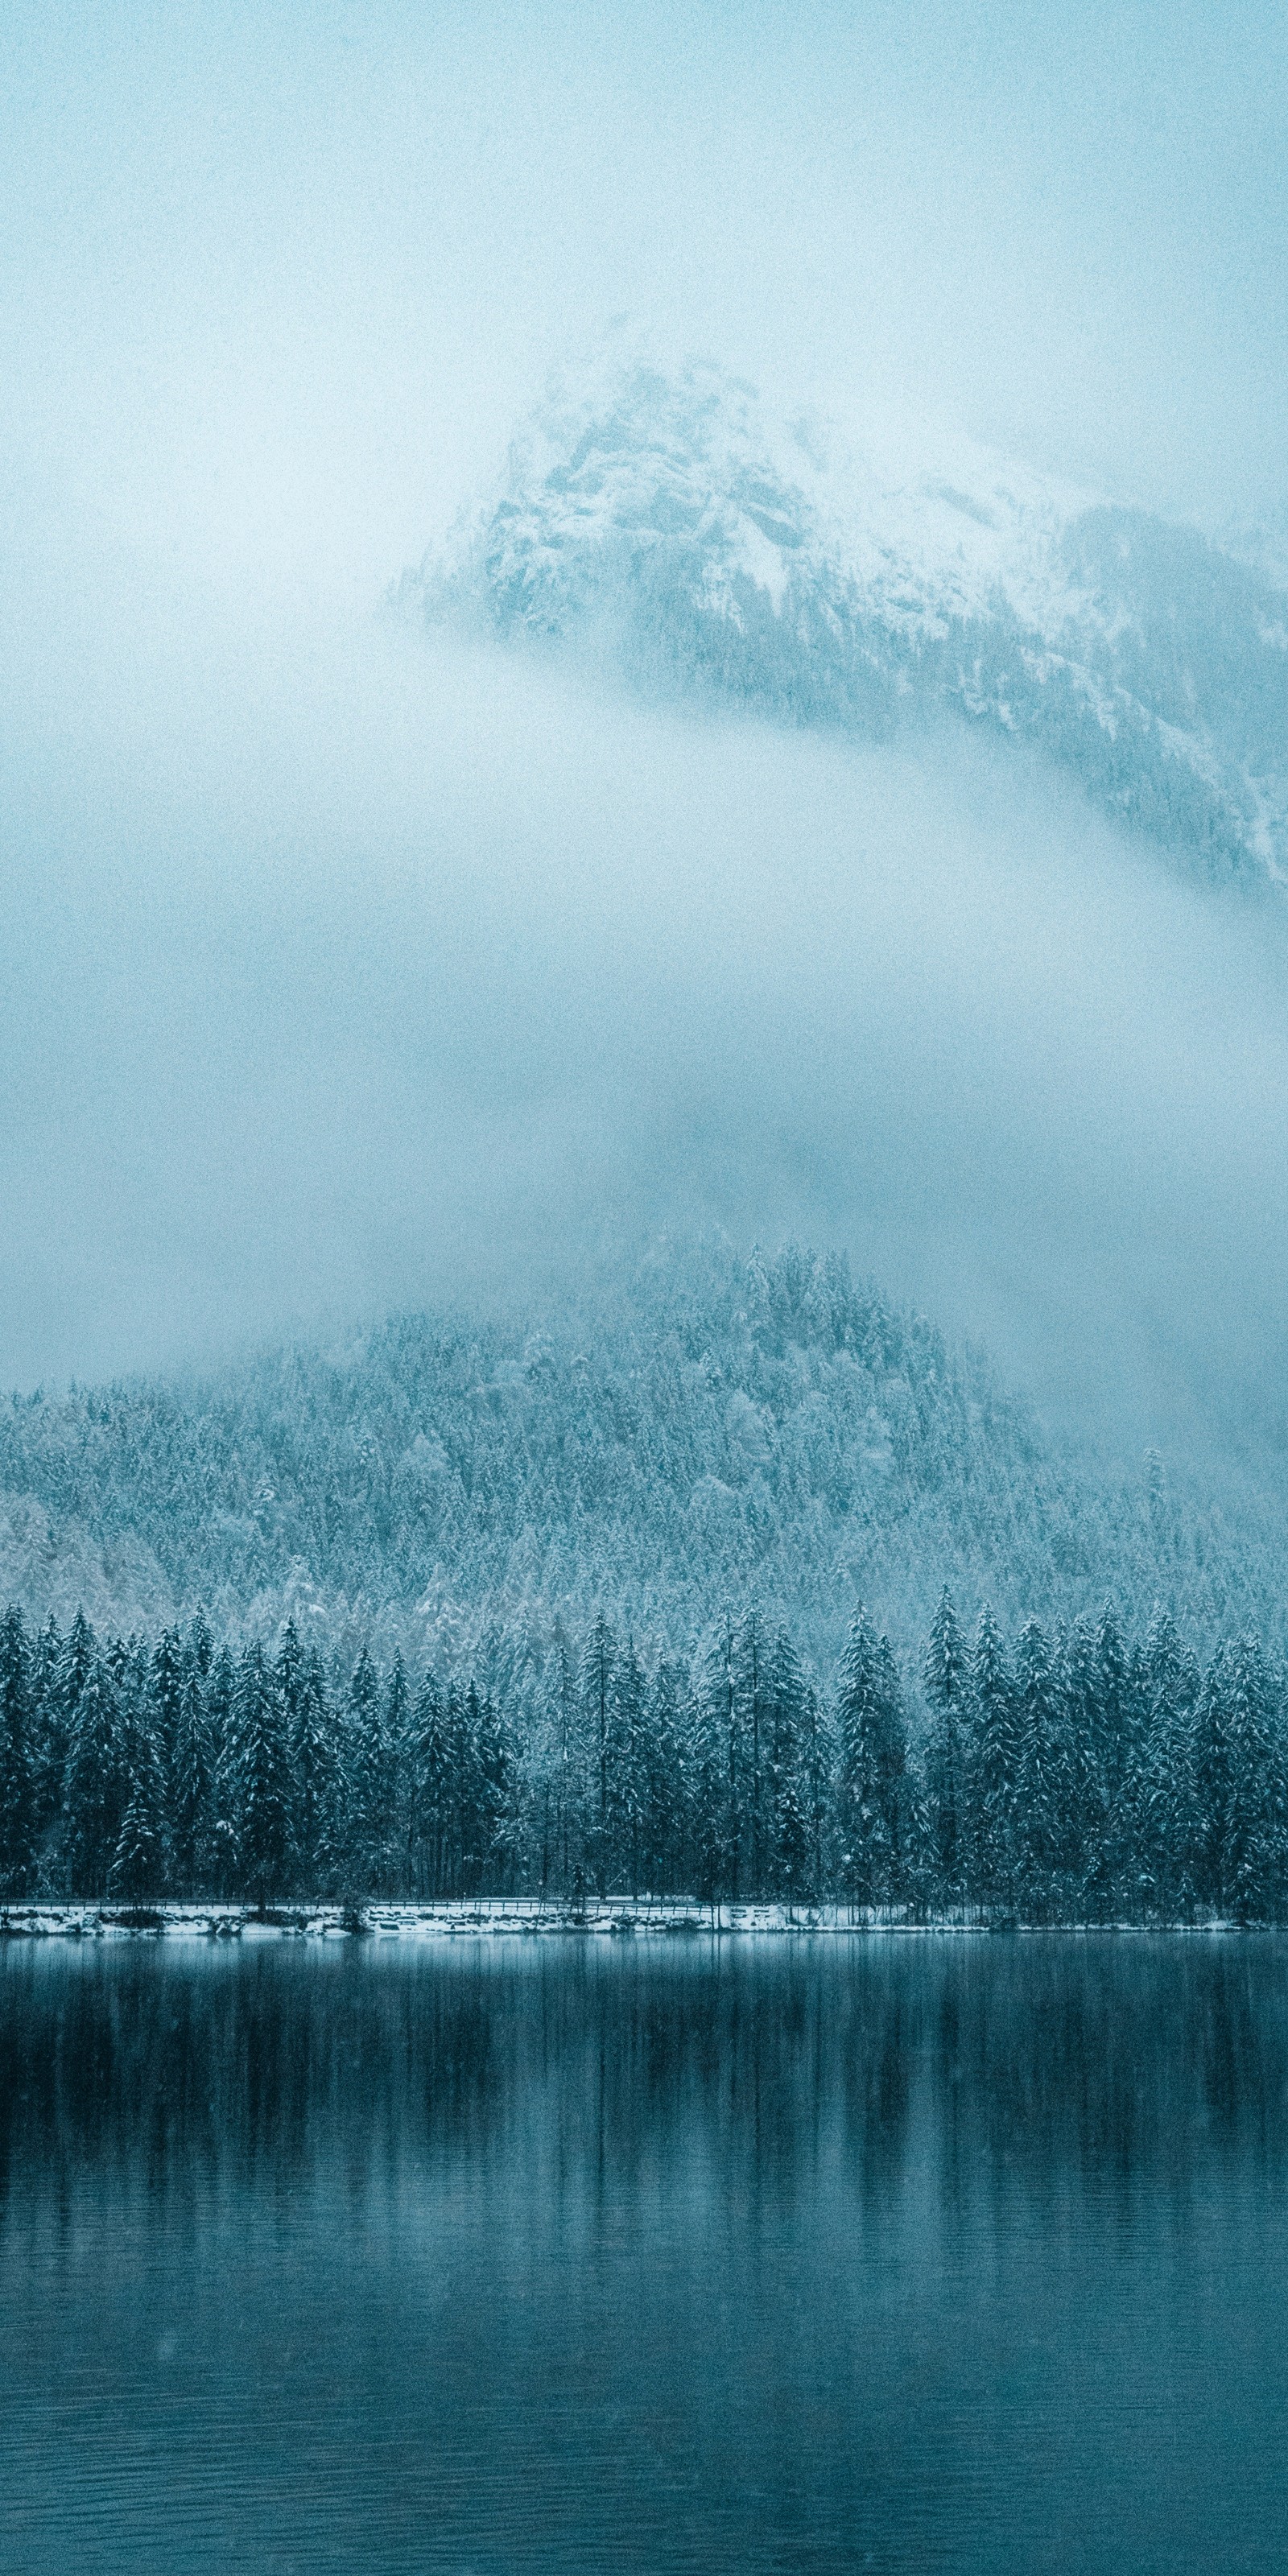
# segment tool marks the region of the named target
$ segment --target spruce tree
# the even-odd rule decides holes
[[[1146,1713],[1133,1764],[1130,1801],[1135,1909],[1147,1920],[1175,1921],[1188,1915],[1194,1902],[1198,1828],[1196,1797],[1194,1715],[1200,1681],[1191,1659],[1183,1655],[1170,1614],[1159,1611],[1151,1624],[1144,1655]]]
[[[974,1899],[987,1911],[1008,1910],[1015,1902],[1019,1732],[1015,1688],[996,1620],[987,1605],[980,1612],[971,1659],[970,1678],[969,1835]]]
[[[769,1891],[792,1902],[807,1902],[817,1895],[808,1736],[810,1714],[806,1681],[787,1630],[776,1630],[768,1679],[766,1716],[769,1735]]]
[[[952,1911],[965,1902],[968,1856],[966,1704],[968,1683],[968,1656],[950,1593],[945,1587],[935,1613],[923,1665],[923,1685],[930,1714],[925,1753],[925,1835],[927,1850],[927,1891],[932,1909]]]
[[[247,1646],[239,1660],[231,1716],[231,1733],[227,1751],[228,1802],[239,1888],[261,1908],[284,1895],[290,1882],[292,1858],[292,1784],[290,1760],[279,1699],[262,1647],[257,1643]]]
[[[901,1687],[887,1639],[878,1637],[862,1608],[850,1624],[836,1709],[837,1771],[837,1820],[846,1893],[852,1903],[884,1909],[904,1896],[907,1804],[907,1730]]]
[[[177,1711],[174,1719],[169,1794],[169,1841],[172,1882],[179,1897],[192,1898],[208,1892],[214,1867],[214,1761],[203,1669],[209,1670],[208,1640],[199,1629],[190,1634],[180,1658]]]
[[[419,1898],[435,1900],[455,1892],[451,1884],[452,1826],[452,1746],[444,1700],[433,1671],[426,1671],[417,1694],[412,1719],[410,1765],[410,1836],[413,1870],[412,1887]]]
[[[21,1610],[13,1606],[0,1619],[0,1895],[21,1896],[31,1892],[36,1876],[37,1793],[36,1789],[32,1654]]]
[[[166,1770],[153,1668],[140,1655],[123,1682],[118,1697],[118,1736],[124,1793],[123,1811],[110,1867],[110,1891],[135,1903],[164,1896],[167,1882]]]
[[[513,1842],[515,1821],[513,1801],[515,1774],[511,1749],[501,1712],[489,1693],[478,1699],[472,1683],[467,1702],[467,1724],[473,1737],[476,1792],[476,1854],[478,1881],[485,1894],[504,1894]]]
[[[592,1756],[594,1780],[594,1809],[590,1853],[596,1886],[601,1897],[605,1894],[611,1849],[610,1790],[612,1683],[617,1650],[612,1630],[603,1613],[598,1612],[588,1634],[582,1659],[581,1686],[583,1718]]]
[[[119,1758],[116,1693],[108,1663],[87,1641],[88,1630],[79,1618],[71,1640],[76,1656],[74,1687],[67,1693],[70,1710],[62,1796],[62,1836],[69,1893],[86,1899],[105,1896],[122,1819],[118,1809]]]
[[[1025,1920],[1041,1922],[1059,1911],[1062,1887],[1062,1838],[1072,1783],[1063,1730],[1063,1703],[1055,1675],[1049,1642],[1041,1624],[1034,1618],[1025,1624],[1016,1650],[1017,1734],[1017,1781],[1014,1820],[1015,1896]]]

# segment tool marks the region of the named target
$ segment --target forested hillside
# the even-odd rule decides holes
[[[156,1642],[97,1638],[85,1620],[32,1633],[16,1609],[0,1620],[0,1897],[71,1896],[138,1904],[168,1896],[290,1900],[528,1895],[580,1906],[591,1891],[810,1904],[830,1897],[889,1914],[1035,1921],[1282,1920],[1288,1905],[1288,1742],[1284,1679],[1251,1639],[1218,1649],[1203,1671],[1165,1614],[1133,1641],[1110,1610],[1052,1633],[1032,1619],[1009,1645],[987,1608],[968,1642],[945,1592],[916,1668],[908,1672],[860,1611],[837,1668],[821,1687],[806,1671],[787,1631],[752,1611],[713,1617],[681,1657],[642,1658],[633,1637],[597,1615],[578,1648],[558,1621],[544,1646],[523,1623],[493,1632],[476,1666],[454,1672],[324,1656],[288,1622],[277,1648],[217,1646],[203,1619]]]
[[[1125,1473],[1067,1456],[983,1360],[850,1278],[842,1262],[790,1250],[767,1260],[710,1247],[664,1251],[566,1309],[505,1323],[397,1316],[340,1351],[290,1345],[202,1380],[142,1381],[7,1402],[0,1414],[0,1597],[69,1623],[81,1606],[100,1625],[153,1630],[202,1606],[216,1633],[275,1637],[288,1615],[321,1644],[455,1663],[481,1652],[498,1622],[548,1642],[557,1616],[578,1639],[598,1610],[652,1651],[679,1651],[711,1619],[756,1603],[820,1666],[837,1654],[859,1599],[903,1653],[913,1649],[946,1582],[968,1623],[987,1599],[1006,1623],[1098,1612],[1108,1597],[1138,1625],[1167,1608],[1203,1650],[1243,1629],[1283,1643],[1283,1511],[1215,1504],[1152,1457]]]

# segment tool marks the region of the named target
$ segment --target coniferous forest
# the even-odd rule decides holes
[[[101,1632],[158,1634],[203,1610],[216,1636],[278,1638],[288,1621],[341,1656],[463,1667],[513,1706],[558,1620],[578,1635],[599,1610],[650,1654],[682,1658],[725,1605],[783,1625],[817,1675],[835,1667],[860,1601],[911,1672],[945,1584],[970,1628],[988,1603],[1006,1628],[1098,1616],[1105,1599],[1140,1633],[1165,1609],[1202,1655],[1245,1631],[1288,1653],[1288,1550],[1282,1452],[1267,1450],[1244,1480],[1130,1446],[1111,1419],[1103,1450],[1059,1440],[984,1356],[850,1274],[843,1258],[794,1249],[745,1258],[724,1244],[677,1244],[583,1278],[580,1290],[499,1315],[397,1315],[331,1346],[288,1344],[214,1371],[11,1397],[0,1404],[0,1598],[68,1628],[80,1608]]]
[[[1164,1614],[1142,1636],[1125,1636],[1112,1610],[1050,1631],[1034,1618],[1007,1638],[987,1609],[967,1636],[945,1591],[916,1669],[907,1669],[861,1612],[826,1687],[807,1673],[787,1631],[754,1611],[714,1619],[686,1657],[643,1660],[632,1638],[599,1614],[578,1638],[556,1626],[538,1692],[496,1690],[468,1669],[449,1675],[324,1654],[288,1623],[277,1645],[216,1643],[204,1618],[147,1641],[96,1634],[84,1617],[34,1630],[15,1607],[0,1622],[0,1892],[10,1899],[57,1895],[128,1902],[208,1896],[267,1905],[295,1898],[535,1896],[577,1905],[593,1894],[686,1894],[710,1901],[843,1902],[897,1919],[1048,1922],[1278,1920],[1288,1915],[1288,1689],[1254,1640],[1221,1647],[1201,1665]],[[494,1640],[494,1660],[519,1673],[525,1640]]]
[[[0,1426],[0,1897],[253,1902],[681,1895],[713,1902],[841,1903],[902,1919],[1068,1921],[1276,1920],[1288,1915],[1288,1685],[1283,1658],[1281,1513],[1216,1504],[1151,1458],[1132,1476],[1062,1451],[988,1367],[827,1260],[791,1250],[765,1261],[710,1247],[661,1253],[554,1329],[398,1319],[336,1354],[287,1350],[213,1378],[12,1401]]]

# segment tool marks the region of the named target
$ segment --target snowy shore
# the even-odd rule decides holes
[[[16,1902],[0,1906],[0,1937],[136,1937],[239,1938],[380,1936],[422,1940],[464,1936],[524,1936],[572,1933],[603,1936],[861,1932],[878,1926],[875,1914],[845,1906],[794,1907],[777,1903],[709,1906],[692,1900],[609,1897],[578,1905],[529,1899],[461,1900],[419,1904],[394,1902],[294,1904],[256,1907],[229,1903]]]
[[[0,1906],[0,1938],[179,1938],[192,1940],[374,1937],[418,1941],[573,1934],[598,1937],[865,1936],[882,1933],[933,1935],[1029,1930],[1108,1931],[1151,1929],[1230,1930],[1238,1927],[1216,1920],[1200,1925],[1061,1924],[1040,1926],[949,1918],[927,1920],[848,1905],[702,1904],[690,1899],[608,1897],[579,1906],[528,1899],[459,1900],[422,1904],[383,1902],[255,1907],[214,1902],[127,1905],[107,1902],[16,1902]]]

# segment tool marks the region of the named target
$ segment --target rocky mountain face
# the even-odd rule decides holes
[[[835,726],[871,737],[948,715],[1029,746],[1076,776],[1095,803],[1212,877],[1274,882],[1288,876],[1288,591],[1273,548],[1209,539],[960,444],[915,467],[850,450],[817,419],[776,415],[750,385],[703,364],[667,373],[645,363],[613,361],[559,386],[514,442],[500,490],[400,585],[402,599],[435,620],[467,618],[504,637],[543,639],[614,661],[632,683],[731,701],[797,724]]]

